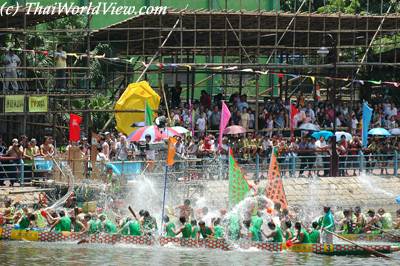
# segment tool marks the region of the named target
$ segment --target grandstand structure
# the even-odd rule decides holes
[[[0,133],[9,138],[18,134],[36,135],[41,133],[55,136],[58,141],[66,141],[68,121],[66,115],[72,112],[81,114],[86,118],[84,128],[87,134],[92,130],[91,115],[99,112],[114,113],[112,106],[100,109],[90,107],[90,99],[102,93],[113,102],[123,91],[129,83],[145,79],[162,95],[166,93],[166,86],[173,87],[179,80],[183,86],[182,101],[196,100],[203,89],[214,95],[222,92],[227,99],[234,92],[246,93],[255,108],[257,118],[264,100],[278,98],[285,100],[295,99],[300,92],[309,100],[323,99],[353,103],[362,99],[373,101],[383,95],[391,95],[395,100],[400,64],[400,15],[395,3],[380,0],[382,8],[379,13],[365,12],[358,14],[332,13],[320,13],[313,10],[312,1],[301,1],[289,12],[280,11],[278,3],[268,10],[261,4],[253,10],[230,9],[230,1],[219,1],[218,9],[210,5],[201,9],[181,8],[177,9],[169,8],[166,15],[140,15],[128,18],[105,27],[95,28],[91,26],[92,17],[84,17],[84,27],[71,29],[37,26],[37,23],[50,23],[60,17],[30,17],[21,13],[19,19],[1,20],[0,27],[2,35],[19,41],[17,53],[21,58],[20,75],[17,79],[20,86],[19,92],[4,90],[0,98]],[[39,42],[36,46],[35,39],[39,34],[48,42],[52,42],[53,51],[64,35],[68,54],[68,87],[64,90],[53,89],[55,67],[50,63],[44,65]],[[32,94],[48,96],[48,112],[29,112],[28,99]],[[5,97],[12,95],[25,95],[24,112],[5,112]],[[0,37],[1,47],[5,47],[5,37]],[[96,80],[95,71],[101,72],[101,78]],[[375,82],[354,82],[360,80],[370,80]],[[136,112],[143,110],[130,110]]]

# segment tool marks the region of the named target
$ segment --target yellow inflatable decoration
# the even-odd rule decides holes
[[[124,110],[143,110],[143,112],[115,112],[116,124],[116,128],[118,131],[128,135],[135,130],[137,126],[134,124],[145,121],[145,101],[147,100],[152,110],[158,110],[159,105],[160,101],[160,97],[150,86],[147,81],[141,81],[141,82],[129,84],[127,88],[117,102],[115,106],[115,111]]]

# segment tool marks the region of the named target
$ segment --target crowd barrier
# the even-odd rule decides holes
[[[163,175],[165,171],[165,160],[149,161],[113,161],[105,163],[93,162],[86,160],[76,160],[58,159],[61,166],[68,164],[77,180],[89,178],[107,180],[111,171],[114,176],[123,176],[127,179],[133,179],[138,175],[145,173],[147,175]],[[219,180],[228,179],[228,161],[225,155],[207,158],[192,158],[176,160],[174,166],[168,168],[169,178],[177,180]],[[358,175],[363,172],[378,175],[398,176],[399,160],[397,150],[392,153],[384,154],[365,154],[361,152],[355,155],[339,156],[338,168],[340,176]],[[280,168],[281,176],[285,178],[293,178],[301,176],[327,176],[331,167],[331,156],[324,154],[301,155],[293,153],[289,153],[277,158]],[[53,166],[53,161],[35,157],[34,164],[26,164],[23,160],[15,161],[0,161],[0,184],[6,180],[22,183],[35,179],[52,177],[57,180],[57,176],[62,177]],[[245,160],[238,158],[239,165],[249,179],[263,179],[268,176],[269,156],[261,156],[257,155],[252,158]]]

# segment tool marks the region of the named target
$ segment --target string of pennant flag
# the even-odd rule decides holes
[[[241,69],[237,66],[225,67],[227,66],[210,66],[206,64],[202,66],[197,66],[195,67],[191,65],[183,63],[154,63],[150,65],[145,63],[146,62],[141,62],[144,68],[146,68],[151,66],[161,70],[164,69],[171,69],[182,68],[186,69],[190,71],[195,68],[207,69],[213,71],[228,71],[237,72],[252,73],[262,75],[275,75],[279,78],[289,77],[292,78],[309,78],[314,85],[317,79],[334,80],[357,83],[363,85],[367,83],[375,85],[389,85],[396,88],[400,88],[400,81],[393,81],[371,80],[354,79],[347,77],[337,77],[308,75],[300,74],[276,72],[269,70],[261,71],[263,70],[257,70],[250,68],[245,68]],[[126,59],[118,57],[106,57],[105,54],[100,55],[94,54],[90,54],[91,58],[106,60],[115,62],[119,62],[131,64],[134,64],[135,58],[133,57]],[[11,49],[14,51],[26,52],[36,54],[41,54],[45,56],[52,56],[55,52],[44,50],[32,50],[19,48]],[[88,56],[86,53],[67,53],[66,52],[67,56],[74,57],[77,61]],[[6,50],[9,48],[1,47],[0,46],[0,50]]]

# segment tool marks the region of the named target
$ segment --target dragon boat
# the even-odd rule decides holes
[[[89,235],[84,235],[72,232],[55,232],[27,230],[14,229],[11,227],[0,227],[0,239],[5,240],[27,241],[48,242],[64,242],[96,244],[126,244],[148,246],[158,245],[163,246],[171,245],[194,248],[204,248],[226,250],[232,250],[236,248],[248,249],[253,248],[263,251],[279,252],[286,251],[305,253],[311,253],[327,255],[369,255],[369,252],[362,248],[351,244],[294,244],[290,246],[283,243],[240,241],[231,243],[223,239],[199,239],[201,240],[162,237],[156,238],[148,236],[136,236],[113,234],[109,234],[101,233]],[[383,253],[389,253],[396,252],[400,250],[399,246],[387,245],[364,245],[368,248]]]

